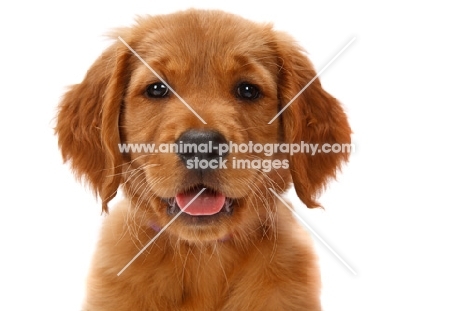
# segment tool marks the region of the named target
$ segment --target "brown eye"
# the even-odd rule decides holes
[[[260,92],[258,88],[254,85],[246,83],[243,83],[237,86],[237,97],[241,99],[248,100],[253,100],[257,99],[260,95]]]
[[[160,82],[156,82],[158,83],[154,83],[147,86],[146,91],[146,95],[150,98],[163,98],[167,96],[169,92],[169,89],[164,83]]]

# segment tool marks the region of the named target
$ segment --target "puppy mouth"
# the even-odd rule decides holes
[[[167,198],[162,198],[167,204],[167,212],[171,215],[179,213],[182,210],[184,214],[194,217],[208,217],[220,214],[225,214],[229,215],[233,212],[234,199],[227,197],[223,194],[211,188],[202,185],[198,185],[191,188],[178,193],[177,193],[175,197]],[[202,191],[203,187],[206,189]]]

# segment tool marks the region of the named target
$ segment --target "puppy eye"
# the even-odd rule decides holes
[[[167,96],[169,92],[169,88],[163,83],[161,82],[156,82],[158,83],[154,83],[147,86],[146,91],[146,95],[151,98],[163,98]]]
[[[257,99],[260,95],[260,92],[258,88],[254,85],[246,83],[241,83],[237,88],[237,94],[238,98],[248,100],[253,100]]]

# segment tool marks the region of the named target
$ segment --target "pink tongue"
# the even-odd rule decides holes
[[[184,212],[190,215],[196,216],[205,215],[212,215],[218,213],[222,208],[225,202],[225,196],[221,194],[205,190],[188,206],[187,205],[199,192],[199,190],[186,193],[180,193],[176,195],[176,201],[178,205],[181,209],[185,208]]]

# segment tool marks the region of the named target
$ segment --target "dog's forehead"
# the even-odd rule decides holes
[[[222,62],[238,61],[242,59],[261,59],[274,57],[273,34],[270,26],[258,24],[234,15],[210,11],[206,12],[188,12],[184,14],[178,14],[150,17],[140,22],[139,27],[135,30],[139,38],[137,50],[144,57],[151,59],[175,59],[182,60],[192,65],[196,63],[213,61]]]

